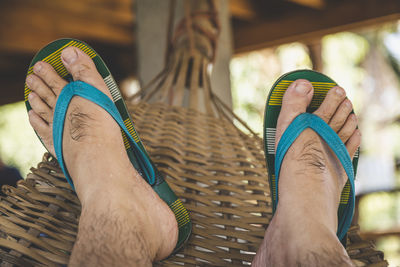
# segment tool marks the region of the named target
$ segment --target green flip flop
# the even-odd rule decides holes
[[[123,125],[126,131],[121,131],[128,156],[133,165],[140,174],[159,196],[162,200],[166,202],[175,215],[178,225],[179,232],[177,244],[173,252],[174,253],[181,249],[189,238],[192,230],[192,224],[188,212],[181,201],[171,189],[150,158],[141,141],[136,131],[131,117],[122,98],[120,91],[109,70],[101,58],[90,46],[80,40],[69,39],[59,39],[49,44],[40,50],[34,57],[28,69],[27,75],[33,73],[33,67],[36,62],[41,61],[49,63],[61,77],[68,81],[72,81],[72,78],[62,63],[60,56],[63,49],[67,47],[72,46],[79,48],[93,60],[98,71],[100,73],[112,96],[114,104],[119,115],[123,122]],[[26,107],[28,111],[32,109],[28,101],[28,96],[31,91],[25,83],[25,89],[24,94]],[[64,171],[68,181],[74,190],[74,186],[67,173]],[[147,162],[150,168],[144,169],[142,162]]]
[[[352,161],[352,163],[344,145],[333,130],[325,123],[315,115],[310,116],[321,104],[329,90],[333,87],[337,85],[332,79],[318,72],[309,70],[297,70],[283,75],[276,81],[271,90],[267,99],[264,118],[264,147],[268,172],[269,181],[273,206],[273,213],[275,213],[278,201],[278,184],[280,164],[287,150],[304,128],[311,128],[321,136],[338,156],[348,175],[348,179],[342,191],[338,211],[338,223],[339,221],[337,236],[345,246],[346,233],[351,223],[354,211],[354,178],[356,173],[359,155],[359,148]],[[307,111],[294,120],[285,132],[275,152],[275,138],[277,121],[281,108],[283,95],[291,83],[298,79],[305,79],[311,82],[314,88],[314,95]],[[288,140],[282,140],[285,134]],[[286,147],[286,150],[282,152],[282,147]],[[299,124],[304,124],[301,130]],[[299,127],[298,131],[292,130]],[[311,125],[319,125],[313,128]],[[338,154],[342,154],[341,158]],[[302,115],[303,118],[298,118]],[[296,135],[291,137],[289,135]]]

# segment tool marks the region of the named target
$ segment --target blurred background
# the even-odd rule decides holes
[[[400,57],[400,0],[276,0],[272,1],[242,0],[221,0],[220,4],[224,10],[225,39],[219,44],[219,53],[227,55],[232,59],[229,64],[231,89],[230,96],[223,100],[231,104],[234,110],[253,130],[261,135],[265,101],[270,88],[276,79],[285,72],[303,68],[319,70],[325,73],[346,89],[348,97],[352,100],[363,135],[363,139],[356,184],[358,210],[356,216],[361,228],[361,236],[368,240],[375,241],[378,249],[383,251],[391,266],[400,266]],[[164,25],[160,14],[168,15],[168,11],[163,5],[169,1],[159,0],[159,5],[146,5],[139,17],[136,10],[145,0],[0,0],[0,159],[6,165],[16,168],[24,178],[32,166],[36,166],[45,151],[29,125],[23,99],[23,86],[27,68],[34,54],[43,46],[57,38],[70,37],[80,39],[90,44],[105,60],[126,96],[136,92],[142,82],[139,73],[140,60],[152,64],[153,58],[139,48],[141,39],[149,46],[159,47],[159,54],[165,53],[165,43],[154,32],[167,32],[167,28],[153,26]],[[136,27],[142,22],[142,34]]]

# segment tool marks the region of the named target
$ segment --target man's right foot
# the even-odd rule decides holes
[[[152,260],[159,260],[168,256],[176,245],[178,233],[177,224],[174,214],[137,172],[132,165],[127,155],[119,126],[107,112],[97,105],[81,97],[74,97],[69,106],[66,117],[63,136],[63,153],[66,166],[71,176],[82,205],[82,212],[80,220],[78,238],[75,244],[71,258],[71,265],[124,266],[141,266],[150,265]],[[37,62],[33,68],[34,73],[27,77],[27,85],[32,90],[28,99],[32,109],[29,113],[30,123],[39,136],[50,153],[55,156],[52,133],[52,119],[57,98],[66,83],[47,62]],[[63,63],[75,80],[80,80],[92,85],[111,98],[109,91],[90,57],[75,47],[67,47],[61,54]]]
[[[253,266],[353,266],[351,261],[336,235],[338,225],[337,213],[341,192],[347,180],[347,176],[341,164],[329,146],[312,129],[306,129],[299,136],[289,149],[283,161],[279,178],[279,200],[276,212],[267,230],[262,244],[253,262]],[[352,112],[352,103],[346,97],[345,91],[339,87],[334,87],[328,93],[322,104],[314,113],[331,126],[345,144],[352,159],[361,141],[361,134],[357,127],[357,118]],[[276,131],[276,146],[287,127],[298,115],[305,112],[313,96],[313,88],[310,82],[303,80],[297,80],[291,84],[285,93]]]

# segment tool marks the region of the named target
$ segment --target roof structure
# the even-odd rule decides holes
[[[53,0],[1,0],[0,5],[0,75],[1,82],[0,91],[0,105],[22,100],[23,85],[25,77],[26,69],[34,53],[52,40],[64,37],[72,37],[87,41],[103,56],[116,76],[117,81],[135,73],[136,68],[135,57],[135,36],[134,31],[136,22],[134,8],[135,0],[73,0],[69,1]],[[351,30],[400,19],[400,1],[396,0],[270,0],[266,1],[252,0],[230,0],[229,4],[232,16],[234,52],[239,53],[295,41],[309,41],[327,34],[347,30]]]

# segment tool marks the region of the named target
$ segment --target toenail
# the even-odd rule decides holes
[[[30,87],[33,81],[33,79],[31,75],[29,75],[26,80],[26,84]]]
[[[34,115],[35,112],[32,108],[30,111],[29,109],[28,116],[31,117]]]
[[[344,95],[344,90],[342,88],[338,87],[337,87],[335,91],[337,95],[342,96]]]
[[[297,82],[295,85],[295,89],[298,93],[303,94],[307,94],[310,90],[311,88],[307,83],[303,82]]]
[[[351,108],[352,106],[351,102],[348,100],[346,100],[346,103],[345,103],[347,107]]]
[[[34,71],[37,73],[41,71],[42,67],[42,63],[41,62],[37,62],[34,66]]]
[[[64,61],[68,64],[70,64],[74,62],[77,58],[77,54],[75,50],[72,48],[68,49],[67,49],[62,52],[62,57]]]

